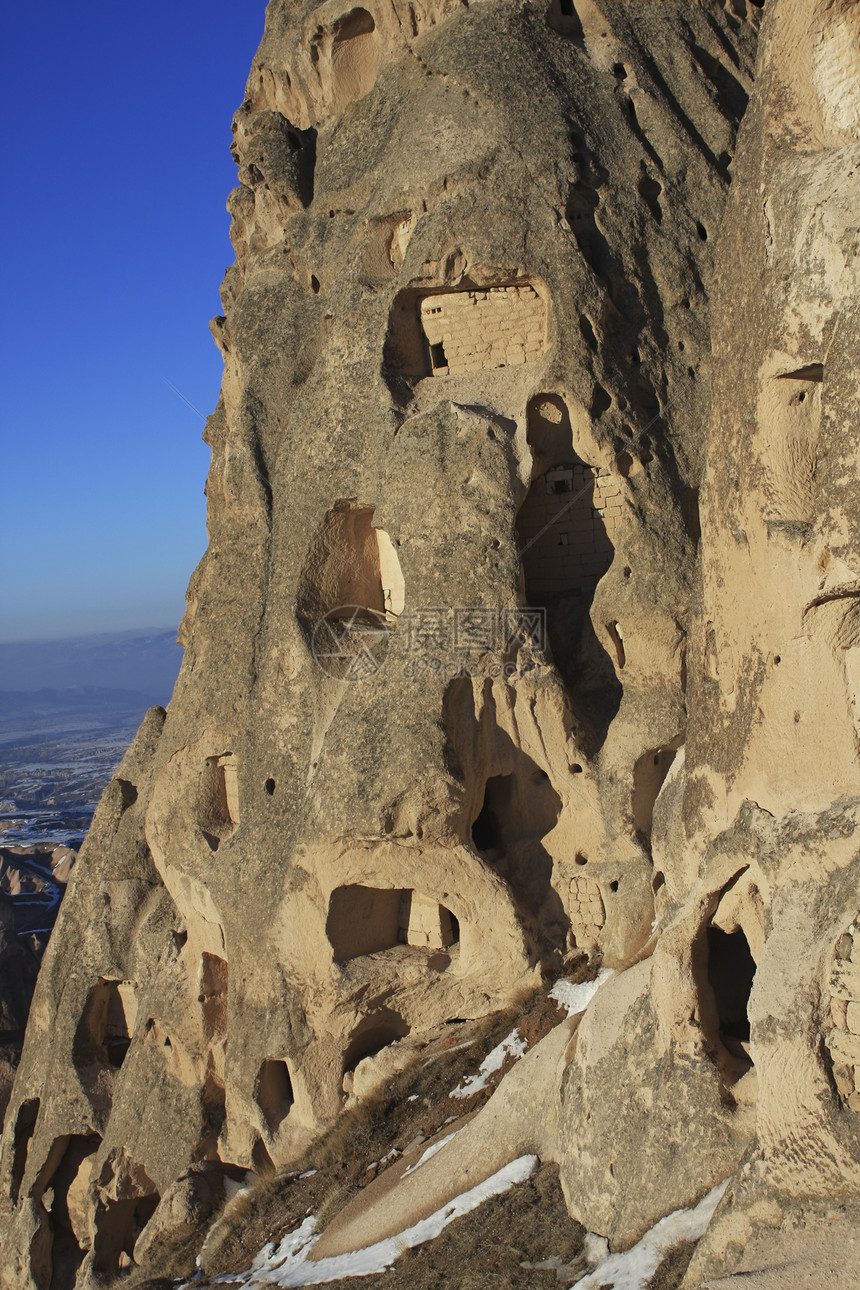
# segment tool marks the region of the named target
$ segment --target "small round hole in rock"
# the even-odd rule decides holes
[[[264,785],[265,791],[268,796],[274,796],[276,786],[274,778],[267,778]]]
[[[311,289],[314,294],[318,294],[320,291],[320,284],[319,280],[315,275],[311,275],[310,281]]]
[[[619,888],[619,880],[613,880],[609,885],[611,892],[617,892]]]

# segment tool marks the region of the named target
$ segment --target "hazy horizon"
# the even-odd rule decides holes
[[[4,634],[0,628],[0,647],[7,645],[48,644],[80,642],[117,637],[161,634],[167,632],[178,633],[179,621],[175,625],[168,622],[155,623],[148,622],[128,627],[108,628],[101,630],[82,632],[59,632],[46,635],[17,636]],[[2,688],[2,678],[0,678],[0,688]]]

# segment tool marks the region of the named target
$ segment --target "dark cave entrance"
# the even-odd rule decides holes
[[[757,1096],[753,1062],[750,1052],[751,1030],[748,1007],[757,966],[746,936],[739,926],[728,932],[710,924],[703,931],[702,947],[707,956],[705,977],[702,983],[702,1022],[707,1043],[715,1059],[724,1091],[737,1101],[749,1105],[754,1102]]]
[[[750,1024],[748,1014],[748,1004],[757,965],[751,953],[747,939],[741,929],[728,933],[713,925],[707,928],[708,954],[708,982],[714,994],[719,1026],[719,1037],[733,1055],[747,1056],[750,1037]],[[747,1045],[746,1052],[741,1045]]]

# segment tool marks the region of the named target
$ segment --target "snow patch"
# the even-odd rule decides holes
[[[476,1208],[484,1201],[530,1178],[539,1166],[537,1156],[529,1155],[514,1160],[482,1183],[453,1199],[435,1213],[395,1236],[363,1249],[313,1262],[308,1259],[317,1240],[314,1216],[309,1216],[294,1232],[287,1235],[276,1248],[272,1243],[264,1247],[255,1259],[250,1270],[240,1276],[228,1274],[213,1278],[213,1284],[274,1285],[285,1288],[321,1284],[341,1278],[379,1274],[389,1269],[403,1251],[436,1238],[450,1222]]]
[[[470,1097],[486,1088],[492,1075],[499,1071],[509,1056],[518,1059],[524,1055],[528,1047],[527,1041],[520,1037],[519,1030],[515,1028],[499,1045],[490,1052],[481,1065],[476,1075],[466,1076],[461,1085],[450,1092],[449,1097],[464,1099]]]
[[[592,982],[576,983],[564,978],[559,979],[549,993],[549,997],[557,1001],[566,1010],[568,1018],[585,1011],[597,991],[613,973],[611,969],[603,968]]]
[[[416,1170],[439,1151],[462,1130],[458,1129],[450,1133],[434,1144],[431,1144],[424,1152],[417,1162],[404,1170],[401,1179]]]
[[[698,1241],[705,1233],[715,1210],[728,1185],[728,1179],[711,1190],[695,1208],[675,1211],[661,1220],[634,1246],[624,1253],[609,1255],[590,1273],[575,1283],[571,1290],[599,1290],[602,1286],[612,1285],[615,1290],[644,1290],[665,1255],[671,1247],[685,1240]]]

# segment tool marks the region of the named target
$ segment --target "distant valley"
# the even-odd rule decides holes
[[[0,644],[0,888],[13,902],[17,935],[43,942],[48,936],[71,865],[66,857],[59,883],[52,875],[52,854],[57,851],[62,862],[64,848],[76,852],[83,840],[101,794],[134,735],[147,708],[168,703],[183,654],[174,630],[158,629],[43,642]],[[31,878],[19,883],[6,877],[9,870]]]

